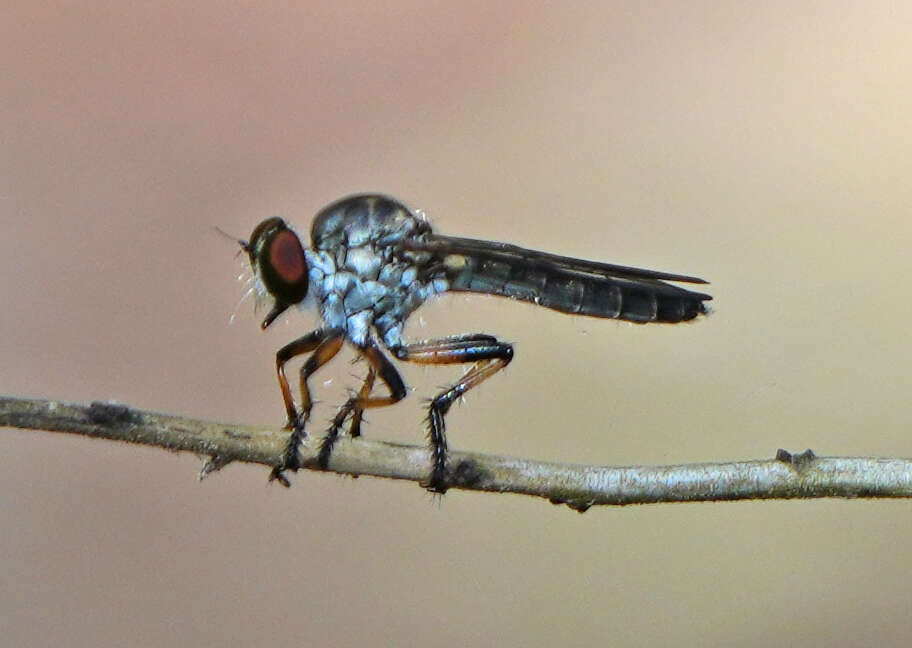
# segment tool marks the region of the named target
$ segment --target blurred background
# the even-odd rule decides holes
[[[421,309],[409,324],[412,338],[482,331],[516,343],[515,363],[454,409],[449,419],[450,447],[556,461],[624,465],[772,458],[777,448],[829,455],[912,456],[908,273],[912,240],[912,91],[909,40],[912,7],[901,3],[431,2],[148,3],[7,2],[0,11],[0,304],[0,393],[75,401],[112,399],[142,408],[226,421],[282,424],[284,414],[274,375],[274,350],[317,324],[314,313],[291,313],[263,334],[242,281],[243,261],[215,226],[242,238],[264,217],[280,213],[306,232],[312,215],[326,203],[352,191],[384,190],[425,211],[441,233],[500,240],[569,255],[702,276],[712,281],[713,315],[684,326],[648,326],[574,317],[494,298],[449,295]],[[676,505],[594,509],[583,515],[530,498],[452,491],[439,502],[413,484],[300,472],[290,490],[268,484],[266,468],[235,464],[199,483],[197,456],[46,433],[2,430],[0,441],[0,623],[5,645],[371,645],[860,645],[907,645],[910,639],[912,502],[904,501],[811,501]],[[370,413],[364,432],[372,438],[423,444],[423,402],[462,369],[401,366],[412,395],[396,407]],[[315,426],[326,421],[364,371],[348,352],[317,377]]]

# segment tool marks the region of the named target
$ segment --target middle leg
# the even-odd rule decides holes
[[[347,417],[352,416],[351,423],[349,429],[349,435],[354,438],[360,436],[360,425],[362,421],[364,407],[360,404],[369,397],[376,377],[376,371],[372,365],[357,395],[353,395],[339,409],[327,433],[322,440],[318,457],[318,464],[323,470],[327,469],[332,450]]]
[[[407,392],[402,378],[390,361],[371,340],[359,351],[369,364],[368,374],[357,395],[352,397],[341,407],[321,444],[318,460],[320,468],[327,469],[332,450],[346,417],[351,413],[352,417],[350,432],[352,437],[360,436],[360,427],[364,409],[389,405],[397,402],[406,396]],[[389,391],[389,396],[370,396],[375,380],[378,375]]]

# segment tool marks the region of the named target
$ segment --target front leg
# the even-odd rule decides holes
[[[454,401],[507,365],[513,358],[513,345],[497,340],[494,336],[482,334],[463,335],[424,341],[396,347],[392,351],[398,359],[426,364],[449,364],[474,362],[474,366],[456,383],[438,394],[430,403],[428,421],[428,433],[433,465],[427,487],[431,492],[442,493],[447,491],[446,474],[447,445],[445,431],[445,416]]]
[[[275,467],[270,475],[270,481],[277,480],[287,487],[289,483],[284,474],[285,469],[297,470],[299,466],[297,451],[301,440],[306,435],[304,427],[312,409],[313,403],[307,382],[309,376],[336,355],[342,344],[345,335],[337,329],[319,329],[297,339],[281,348],[276,355],[276,368],[287,416],[286,429],[292,430],[284,454],[282,465]],[[300,415],[295,405],[284,369],[286,363],[294,357],[314,351],[302,367],[300,377],[302,409]]]

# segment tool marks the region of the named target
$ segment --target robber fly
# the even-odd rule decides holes
[[[678,323],[708,312],[704,302],[712,298],[665,282],[706,283],[694,277],[569,258],[502,243],[438,235],[423,217],[394,198],[376,193],[348,196],[323,208],[312,221],[310,247],[305,247],[296,233],[279,217],[268,218],[255,227],[249,241],[239,241],[249,256],[259,292],[274,301],[261,326],[265,330],[283,311],[312,297],[321,315],[321,327],[285,345],[276,354],[277,375],[291,433],[283,463],[271,475],[287,485],[284,470],[298,470],[298,447],[313,405],[308,379],[335,356],[347,341],[368,364],[368,371],[360,390],[341,407],[323,440],[317,462],[326,469],[333,445],[350,416],[349,435],[358,437],[364,409],[394,404],[406,396],[406,386],[382,347],[398,360],[427,364],[472,364],[471,370],[429,402],[428,435],[432,465],[426,488],[442,494],[448,488],[445,416],[454,401],[510,363],[514,347],[488,334],[474,333],[414,342],[403,341],[403,327],[408,317],[429,298],[445,292],[476,292],[530,302],[566,313],[647,323]],[[296,407],[285,371],[286,362],[297,356],[310,353],[300,371],[300,408]],[[376,378],[383,383],[387,395],[372,395]]]

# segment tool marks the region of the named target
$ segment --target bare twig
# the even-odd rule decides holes
[[[450,452],[447,480],[450,488],[535,495],[583,511],[596,504],[622,505],[639,503],[837,497],[912,498],[912,459],[816,457],[810,450],[796,456],[780,449],[775,459],[726,463],[616,467],[566,465],[456,451]],[[0,397],[0,426],[82,434],[88,436],[158,446],[177,451],[188,451],[209,457],[201,476],[234,461],[258,463],[274,467],[280,464],[288,432],[273,428],[219,423],[140,411],[119,404],[97,403],[86,406],[50,401]],[[427,448],[346,437],[335,446],[328,470],[342,474],[367,475],[420,482],[427,477],[430,465]],[[319,439],[309,438],[300,449],[303,467],[317,470]]]

